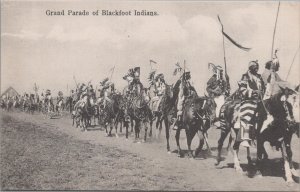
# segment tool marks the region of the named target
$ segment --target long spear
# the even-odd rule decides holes
[[[78,85],[74,74],[73,77],[73,78],[75,82],[76,86],[77,89],[78,87]]]
[[[277,13],[276,17],[274,30],[273,33],[272,47],[271,54],[271,61],[273,59],[273,55],[274,43],[275,36],[277,24],[278,17],[280,5],[280,1],[279,0],[278,6]]]
[[[287,81],[289,75],[293,64],[297,54],[300,48],[300,46],[299,46],[295,54],[291,64],[287,75],[285,80]]]
[[[227,71],[226,56],[225,47],[224,38],[223,31],[224,33],[224,28],[219,16],[218,14],[218,19],[220,23],[222,30],[222,34],[223,48],[223,52],[224,62],[225,74],[227,77]]]
[[[115,66],[111,69],[112,74],[111,72],[110,80],[111,82],[112,77],[114,72]]]

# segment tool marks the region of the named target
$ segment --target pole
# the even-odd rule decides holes
[[[220,23],[222,30],[222,37],[223,51],[224,62],[225,74],[227,77],[227,70],[226,57],[225,46],[225,42],[223,33],[224,29],[223,24],[222,24],[219,16],[218,14],[218,19]]]
[[[184,59],[184,65],[183,78],[184,82],[186,80],[185,77],[185,67],[186,69],[185,64],[186,66],[186,61]]]
[[[275,36],[277,24],[278,17],[280,5],[280,1],[279,0],[278,6],[276,18],[275,23],[273,34],[272,46],[271,55],[271,61],[273,59],[273,55],[274,43]]]
[[[77,89],[78,87],[78,86],[75,76],[73,74],[73,78],[75,82],[76,86]]]
[[[153,71],[152,65],[151,62],[152,63],[150,59],[150,64],[151,72]]]
[[[293,64],[297,54],[300,48],[300,46],[299,46],[295,54],[291,64],[287,75],[285,80],[287,81],[289,75]]]
[[[115,65],[112,70],[112,72],[110,77],[110,81],[111,81],[114,71],[115,67]]]

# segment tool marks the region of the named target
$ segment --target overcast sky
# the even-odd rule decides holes
[[[33,83],[37,83],[41,90],[50,89],[56,94],[60,90],[65,91],[75,86],[73,74],[78,82],[87,82],[91,80],[94,87],[104,78],[110,76],[110,69],[115,65],[115,71],[112,78],[119,90],[127,84],[122,78],[131,67],[141,66],[142,83],[147,86],[147,78],[150,71],[149,59],[156,61],[158,65],[152,66],[165,75],[168,84],[174,83],[179,76],[172,76],[176,63],[186,61],[186,66],[191,72],[193,83],[199,94],[203,96],[207,81],[211,75],[207,66],[209,62],[224,66],[221,29],[216,16],[219,14],[224,25],[224,31],[243,46],[252,48],[248,53],[238,48],[225,39],[226,56],[228,71],[233,89],[237,87],[236,83],[247,70],[249,61],[257,59],[260,64],[260,72],[263,72],[264,66],[271,56],[272,37],[277,10],[278,2],[241,2],[161,1],[114,1],[110,2],[100,1],[51,1],[1,1],[1,91],[11,85],[20,93],[33,91]],[[281,65],[280,76],[285,79],[294,56],[299,46],[300,22],[300,2],[281,2],[274,47],[279,49],[278,55]],[[129,11],[136,10],[156,11],[159,15],[154,17],[148,16],[91,16],[92,11],[104,9]],[[85,10],[90,12],[90,16],[46,16],[46,10],[58,11],[63,10]],[[288,80],[295,84],[299,84],[299,52],[294,63]]]

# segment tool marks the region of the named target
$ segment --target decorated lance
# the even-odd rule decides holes
[[[157,64],[157,62],[153,61],[155,60],[150,59],[150,65],[151,71],[153,71],[152,64],[152,63]]]
[[[73,75],[73,79],[75,83],[77,88],[78,88],[78,84],[76,80],[75,75]]]
[[[288,73],[285,80],[287,81],[288,78],[292,67],[295,59],[296,58],[298,51],[299,53],[300,46],[299,46],[293,58],[291,65],[290,65]]]
[[[277,24],[278,17],[280,5],[280,0],[279,2],[277,12],[275,23],[273,34],[272,44],[271,55],[271,61],[273,59],[273,55],[274,43],[275,36]]]
[[[38,92],[39,88],[35,82],[34,84],[34,90],[36,95],[38,95],[37,92]]]
[[[109,81],[111,81],[112,77],[114,72],[115,66],[109,71],[111,71],[111,75]]]
[[[224,64],[225,76],[227,76],[227,68],[226,59],[225,46],[224,39],[224,35],[222,34],[222,38],[223,46],[223,50]],[[222,29],[222,33],[223,33],[224,32],[224,28],[219,16],[218,14],[218,19],[220,23]]]
[[[183,75],[183,79],[185,82],[185,59],[184,61],[184,66]]]

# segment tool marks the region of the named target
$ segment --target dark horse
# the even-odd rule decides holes
[[[266,121],[263,126],[258,138],[257,145],[257,162],[258,170],[261,171],[263,167],[262,166],[262,157],[265,150],[264,148],[264,144],[266,141],[270,142],[271,146],[275,146],[276,148],[281,149],[282,155],[284,162],[285,177],[288,184],[293,182],[292,175],[296,175],[296,172],[293,166],[292,157],[291,140],[294,133],[296,133],[299,139],[299,121],[297,124],[294,120],[293,112],[293,108],[291,104],[287,100],[288,96],[296,93],[292,90],[287,88],[283,89],[282,87],[279,93],[264,101],[266,108],[269,113],[272,121]]]
[[[71,114],[74,109],[75,101],[72,96],[70,96],[66,98],[66,104],[65,102],[66,109],[68,109]]]
[[[214,165],[219,165],[222,160],[221,154],[222,150],[223,144],[228,134],[230,133],[228,148],[228,150],[230,146],[233,141],[233,149],[234,167],[238,172],[242,172],[242,168],[241,168],[239,159],[238,157],[239,147],[242,141],[241,138],[241,130],[240,125],[242,124],[238,121],[239,113],[248,115],[250,118],[249,122],[249,126],[253,127],[250,131],[251,138],[257,138],[258,132],[260,132],[262,125],[265,120],[264,115],[265,111],[262,101],[258,100],[243,100],[238,89],[233,95],[229,97],[221,108],[222,114],[220,114],[220,119],[221,127],[220,125],[221,135],[218,141],[218,148],[217,163]],[[249,167],[253,167],[253,163],[251,159],[250,152],[250,147],[246,145],[247,149],[247,158]],[[241,123],[244,116],[240,115]],[[256,131],[254,128],[256,126]]]
[[[281,148],[284,161],[285,161],[285,171],[287,182],[292,182],[291,169],[293,170],[291,145],[291,140],[293,133],[297,133],[299,138],[299,128],[295,123],[288,120],[288,118],[293,118],[292,107],[287,101],[281,101],[282,96],[288,97],[292,93],[282,89],[280,92],[273,96],[269,99],[263,101],[263,105],[258,106],[254,114],[260,111],[267,110],[269,114],[266,120],[254,115],[252,121],[254,125],[257,125],[256,131],[252,133],[255,134],[257,141],[257,170],[256,174],[261,174],[262,166],[262,158],[267,159],[268,156],[263,145],[265,141],[269,141],[271,145]],[[238,135],[239,129],[234,128],[234,124],[236,120],[237,114],[239,110],[239,106],[240,102],[237,98],[232,100],[228,101],[224,104],[224,110],[223,123],[221,120],[221,136],[218,142],[218,153],[216,166],[220,163],[221,159],[221,152],[223,143],[227,135],[231,132],[231,136],[230,143],[233,141],[234,166],[237,171],[242,171],[239,161],[238,156],[238,151],[241,141],[237,139]],[[248,166],[254,167],[251,160],[249,147],[247,147],[247,152]]]
[[[124,110],[126,125],[125,124],[126,130],[126,138],[128,135],[128,121],[129,123],[129,120],[132,127],[134,123],[135,135],[135,140],[139,139],[139,136],[142,125],[145,129],[144,142],[146,142],[147,136],[148,125],[152,118],[152,114],[149,105],[150,98],[146,91],[141,84],[134,84],[136,85],[132,85],[132,89],[130,91],[128,87],[124,88],[123,94],[127,97],[125,101],[126,102],[125,107],[125,112]]]
[[[107,136],[112,136],[111,132],[114,126],[116,130],[116,137],[118,137],[117,132],[117,128],[116,119],[118,115],[120,109],[119,107],[121,103],[122,99],[122,95],[120,94],[113,93],[109,99],[110,100],[107,100],[105,105],[104,107],[103,103],[99,103],[99,120],[101,125],[105,127]],[[107,128],[109,124],[110,129],[109,132]]]
[[[165,94],[159,99],[161,99],[158,109],[159,107],[159,110],[154,112],[153,115],[155,119],[153,119],[150,122],[150,129],[149,136],[152,136],[152,126],[154,121],[156,118],[156,132],[158,128],[159,129],[159,133],[158,137],[160,135],[162,128],[162,124],[164,121],[165,129],[167,144],[167,151],[170,152],[169,138],[170,136],[169,129],[170,131],[170,123],[174,113],[175,113],[175,109],[173,101],[173,97],[172,86],[165,84],[166,88]]]
[[[87,127],[91,125],[91,118],[93,115],[93,106],[91,105],[89,95],[86,103],[81,102],[76,104],[76,108],[75,106],[74,109],[72,113],[73,127],[75,122],[76,122],[76,129],[79,125],[82,129],[81,131],[87,131]]]
[[[175,135],[178,151],[178,156],[181,157],[181,150],[179,141],[180,135],[180,130],[185,129],[187,139],[188,151],[188,157],[193,157],[191,146],[192,140],[197,132],[200,140],[198,147],[195,151],[195,158],[201,150],[205,142],[205,140],[209,150],[209,148],[207,141],[207,131],[210,126],[210,117],[212,113],[213,107],[213,99],[209,97],[199,97],[195,94],[186,98],[184,105],[182,120],[182,123],[179,125]]]

